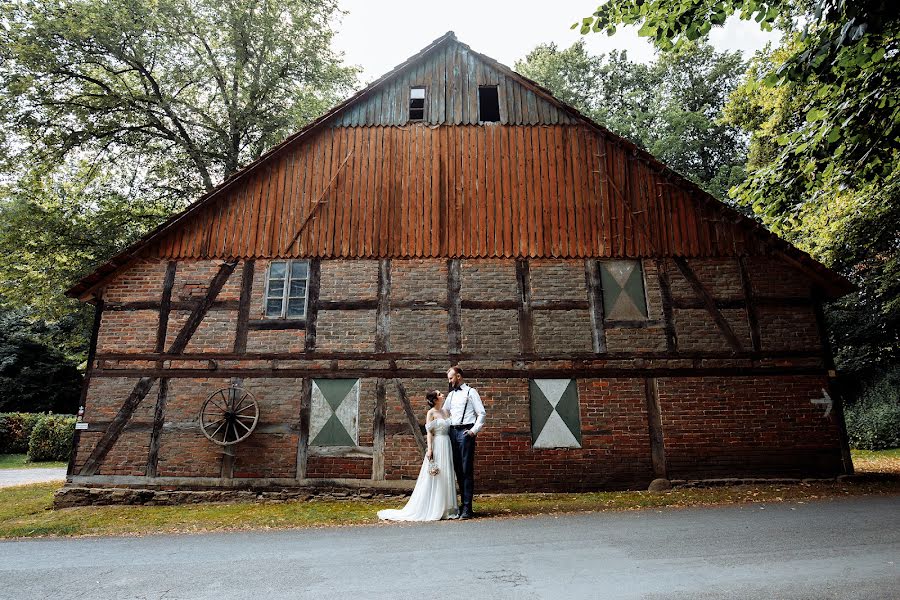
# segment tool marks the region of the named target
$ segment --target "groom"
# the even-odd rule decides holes
[[[450,390],[444,404],[450,414],[450,440],[452,449],[454,468],[462,497],[460,519],[469,519],[473,517],[472,504],[474,489],[474,474],[475,444],[476,436],[484,424],[485,410],[478,392],[463,382],[463,371],[455,365],[448,370],[447,375]]]

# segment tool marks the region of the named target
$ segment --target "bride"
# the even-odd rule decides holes
[[[458,512],[455,475],[450,442],[448,433],[450,424],[449,416],[442,408],[445,395],[435,390],[426,394],[426,400],[430,408],[426,416],[427,451],[411,497],[403,509],[387,509],[378,512],[378,517],[385,520],[408,521],[425,521],[438,520],[456,516]]]

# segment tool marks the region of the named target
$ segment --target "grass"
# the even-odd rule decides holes
[[[67,468],[67,462],[57,462],[53,461],[41,462],[28,462],[26,454],[0,454],[0,469],[18,469],[41,468]]]
[[[900,448],[878,451],[856,450],[851,450],[855,470],[860,473],[868,472],[900,474]]]
[[[173,506],[113,506],[83,507],[60,510],[51,510],[53,493],[60,486],[52,483],[0,489],[0,538],[55,536],[132,535],[210,531],[302,528],[377,524],[376,511],[382,508],[398,507],[403,501],[317,501],[228,503]],[[810,501],[863,495],[900,494],[900,481],[853,482],[843,481],[787,485],[768,484],[673,490],[663,493],[636,491],[569,494],[518,494],[478,495],[476,508],[482,517],[523,517],[553,514],[710,506],[733,504],[786,502],[800,504]],[[900,449],[873,453],[853,451],[858,472],[886,472],[900,461]]]

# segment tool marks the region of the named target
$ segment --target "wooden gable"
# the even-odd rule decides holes
[[[459,258],[566,258],[668,256],[737,256],[779,253],[839,296],[851,288],[846,281],[757,224],[722,204],[627,141],[587,119],[535,83],[458,42],[451,32],[265,155],[74,286],[68,293],[79,297],[133,258],[196,259],[278,257],[366,258],[454,257]],[[497,85],[501,121],[483,124],[478,121],[477,86]],[[427,88],[425,120],[409,122],[409,88],[422,85]]]

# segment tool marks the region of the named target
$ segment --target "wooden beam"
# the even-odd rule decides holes
[[[168,391],[169,378],[161,378],[159,381],[157,400],[154,412],[154,418],[149,447],[146,474],[149,477],[157,477],[158,473],[158,458],[161,432],[163,427]]]
[[[761,345],[761,335],[757,308],[748,269],[747,269],[745,257],[742,256],[738,258],[738,263],[745,304],[745,308],[749,325],[752,351],[760,351]]]
[[[130,420],[134,412],[149,392],[153,384],[159,376],[142,376],[125,401],[102,438],[97,444],[84,464],[79,474],[88,476],[95,475],[106,455],[118,439],[125,426]],[[205,296],[183,326],[175,340],[168,350],[169,354],[180,354],[185,348],[213,302],[227,281],[236,266],[236,262],[223,263],[212,280]]]
[[[86,369],[80,396],[79,407],[84,408],[96,358],[96,351],[104,306],[104,302],[101,297],[96,302]],[[81,435],[81,430],[76,429],[74,432],[73,441],[66,476],[71,477],[74,473],[74,466]]]
[[[592,366],[576,362],[553,367],[544,366],[534,367],[527,361],[515,361],[515,366],[491,368],[466,367],[466,378],[615,378],[732,376],[753,375],[771,376],[786,375],[806,375],[822,377],[823,367],[802,365],[796,366],[754,366],[745,364],[721,367],[697,366],[696,362],[691,366],[677,367],[631,366]],[[343,368],[332,365],[319,365],[295,368],[223,368],[215,370],[187,368],[181,369],[123,369],[97,370],[93,376],[107,378],[134,377],[203,378],[240,376],[247,378],[302,378],[306,377],[325,378],[440,378],[445,371],[434,367],[410,368],[386,366],[362,367],[358,365]]]
[[[741,352],[742,348],[740,342],[729,324],[716,305],[712,296],[699,280],[696,275],[683,257],[674,257],[674,262],[681,273],[689,283],[697,295],[704,303],[707,310],[714,320],[717,326],[727,341],[734,352]]]
[[[305,327],[306,331],[304,345],[305,351],[310,352],[314,351],[316,346],[316,331],[318,310],[317,306],[319,300],[321,272],[321,262],[319,258],[314,258],[310,260],[308,286],[308,306]]]
[[[385,474],[385,455],[384,457],[385,443],[386,391],[385,378],[378,378],[376,381],[376,392],[375,405],[373,417],[373,445],[372,480],[384,480]]]
[[[667,478],[667,471],[664,442],[664,436],[661,418],[661,411],[659,403],[658,386],[657,378],[646,378],[645,383],[645,403],[647,415],[653,473],[656,478]]]
[[[458,356],[462,351],[461,299],[461,259],[449,259],[447,280],[448,290],[447,296],[448,308],[448,352],[453,366],[458,364]]]
[[[241,355],[228,352],[210,352],[184,353],[179,355],[147,353],[109,353],[97,354],[95,362],[114,361],[118,362],[139,361],[195,360],[200,361],[238,360],[242,358],[257,360],[301,360],[396,361],[406,360],[421,361],[440,361],[446,358],[446,352],[429,352],[424,350],[420,353],[396,352],[379,353],[363,351],[357,352],[327,351],[305,352],[260,352]],[[523,355],[517,352],[507,354],[478,352],[462,353],[458,356],[463,360],[475,362],[487,360],[541,360],[590,361],[602,359],[606,362],[639,359],[676,359],[691,360],[740,359],[757,360],[771,358],[802,359],[823,356],[820,350],[769,350],[765,352],[744,351],[736,353],[717,351],[639,351],[606,353],[600,358],[592,352],[560,352],[537,355]],[[651,321],[652,326],[660,326],[661,322]],[[632,322],[613,321],[618,325]]]
[[[677,352],[678,345],[673,313],[673,303],[667,262],[663,259],[657,258],[655,262],[660,289],[663,319],[666,338],[666,351],[672,353]]]
[[[185,348],[207,313],[210,307],[237,265],[236,261],[223,263],[212,280],[205,296],[191,314],[168,351],[171,354],[180,354]]]
[[[424,455],[427,449],[427,445],[418,421],[413,410],[405,388],[400,380],[396,378],[393,380],[397,389],[400,400],[408,421],[409,426],[419,448],[420,452]]]
[[[95,475],[101,463],[111,448],[118,439],[125,426],[131,418],[137,407],[146,396],[157,379],[157,376],[147,376],[140,379],[126,399],[104,434],[96,445],[80,470],[79,475],[86,476]]]
[[[377,300],[376,319],[375,340],[374,344],[376,353],[382,353],[390,351],[390,322],[391,304],[390,300],[391,290],[391,259],[381,259],[379,262],[379,269],[377,283]]]
[[[297,479],[306,479],[308,457],[309,453],[309,442],[311,407],[312,389],[312,379],[309,375],[303,378],[301,386],[300,409],[299,419],[300,425],[296,458],[296,475]]]
[[[586,285],[591,319],[593,351],[599,355],[608,352],[605,328],[605,318],[603,301],[602,284],[600,273],[600,261],[593,259],[586,259],[584,263]]]
[[[177,261],[169,261],[167,265],[166,273],[164,278],[163,289],[159,306],[159,316],[155,348],[155,352],[162,352],[165,346],[167,330],[171,307],[171,299],[177,267]]]
[[[303,330],[307,329],[307,321],[304,319],[256,319],[247,321],[247,330]]]
[[[252,291],[255,268],[255,262],[252,258],[244,261],[242,271],[241,290],[238,311],[238,315],[235,339],[233,350],[237,354],[242,354],[246,352],[247,341],[251,308]]]
[[[526,259],[518,259],[516,262],[516,272],[518,293],[519,297],[518,314],[518,320],[520,340],[520,347],[523,354],[530,354],[534,352],[533,328],[533,321],[531,305],[530,270],[529,264]]]
[[[815,317],[822,350],[822,358],[828,371],[826,388],[832,400],[832,410],[831,415],[837,427],[840,440],[842,463],[844,470],[844,474],[852,475],[854,471],[843,406],[843,397],[834,382],[836,374],[836,367],[834,363],[832,349],[823,308],[825,297],[823,292],[817,289],[814,296],[817,300],[814,304]]]

